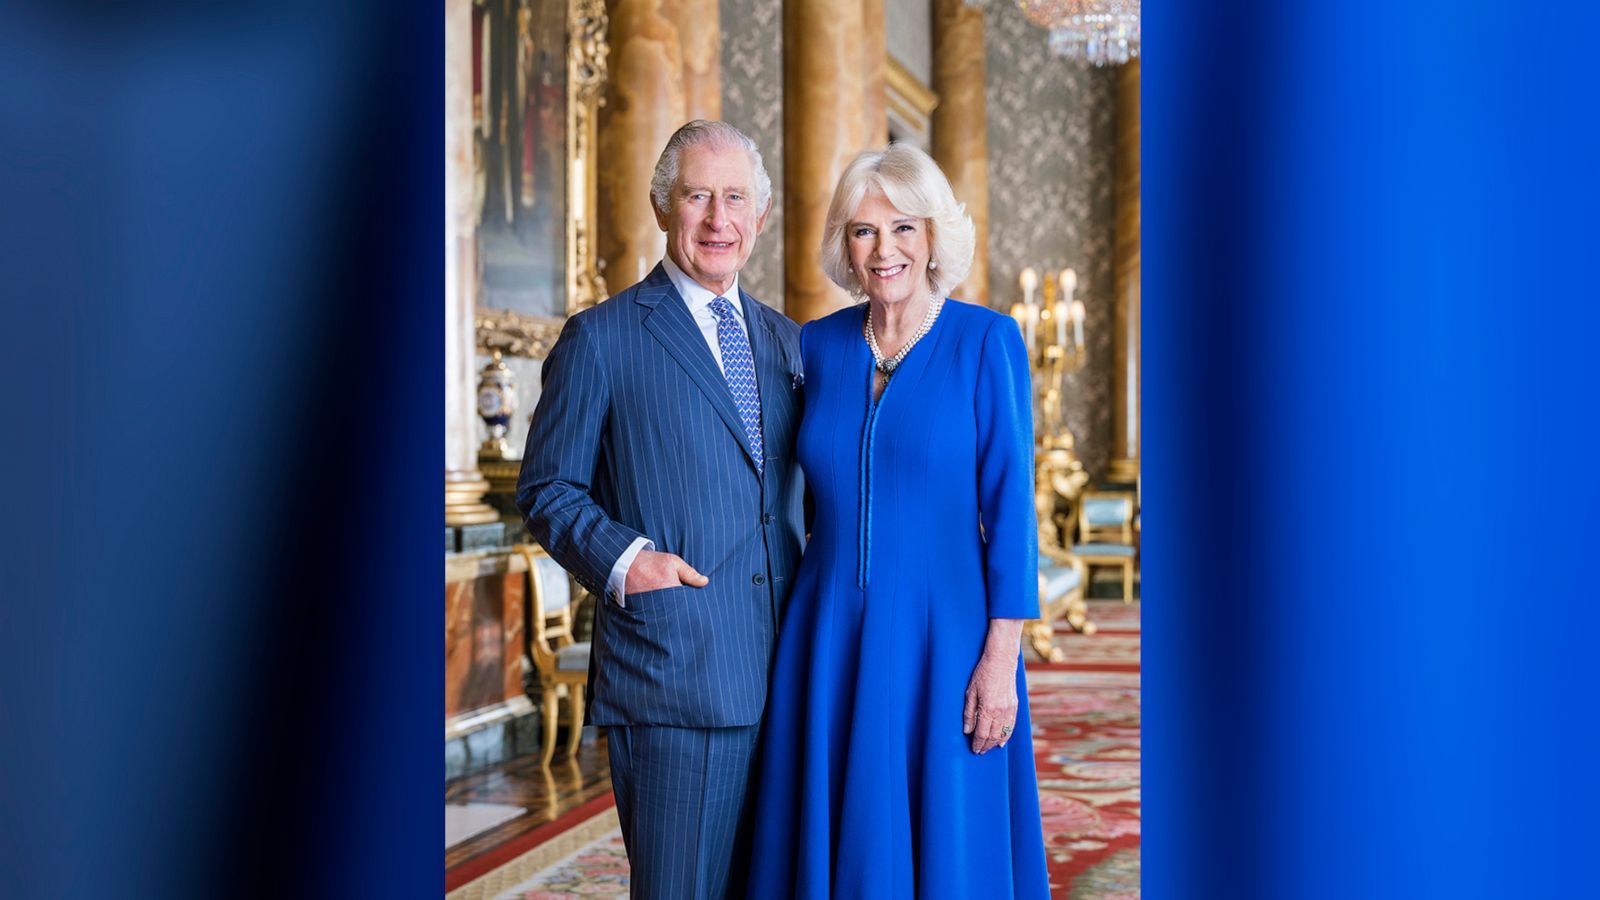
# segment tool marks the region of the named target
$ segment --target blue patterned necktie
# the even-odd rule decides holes
[[[760,404],[750,347],[733,308],[725,297],[717,297],[710,303],[717,320],[717,335],[725,378],[743,423],[748,443],[759,474],[764,467]]]

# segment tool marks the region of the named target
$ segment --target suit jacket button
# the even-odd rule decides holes
[[[770,514],[764,514],[762,517],[762,524],[769,525],[773,523],[775,517]]]
[[[757,574],[753,576],[753,583],[759,586],[765,584],[766,580],[765,576],[761,574]]]

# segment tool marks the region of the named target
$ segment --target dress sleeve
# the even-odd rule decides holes
[[[985,576],[989,618],[1030,619],[1039,616],[1037,551],[1038,533],[1034,495],[1034,453],[1031,375],[1019,327],[1008,316],[994,319],[983,340],[977,378],[978,481],[980,517],[985,537]]]

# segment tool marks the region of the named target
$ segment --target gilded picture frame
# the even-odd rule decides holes
[[[607,16],[604,0],[475,0],[475,114],[479,121],[479,300],[475,319],[478,351],[538,359],[549,354],[566,316],[598,303],[608,293],[596,261],[595,240],[597,119],[608,70]]]

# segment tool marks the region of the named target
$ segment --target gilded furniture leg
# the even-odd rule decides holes
[[[560,815],[560,811],[558,802],[560,795],[554,774],[550,768],[546,767],[541,769],[546,790],[546,814],[548,819],[552,821]]]
[[[1027,622],[1024,627],[1024,632],[1037,655],[1043,662],[1060,662],[1062,657],[1062,651],[1054,645],[1052,621],[1058,615],[1059,603],[1046,596],[1046,578],[1042,572],[1038,577],[1041,617]]]
[[[1041,660],[1045,662],[1061,662],[1064,658],[1064,653],[1059,647],[1055,646],[1053,641],[1054,631],[1052,626],[1043,619],[1030,620],[1025,627],[1030,644]]]
[[[1089,620],[1087,607],[1082,590],[1080,589],[1074,591],[1066,607],[1065,617],[1070,626],[1077,632],[1087,635],[1093,635],[1097,630],[1096,624]]]
[[[542,738],[542,749],[541,766],[548,768],[553,757],[555,746],[555,734],[557,725],[558,709],[558,698],[555,686],[547,684],[543,690],[543,710],[544,728]]]
[[[1125,605],[1131,604],[1133,588],[1134,576],[1133,564],[1131,560],[1123,562],[1123,597]]]
[[[567,757],[574,757],[578,749],[582,733],[585,700],[584,695],[585,686],[577,684],[568,685],[571,720],[566,750]]]
[[[1086,601],[1090,584],[1088,564],[1075,557],[1071,559],[1071,565],[1079,574],[1078,584],[1069,594],[1069,599],[1065,609],[1065,615],[1070,626],[1080,633],[1088,635],[1096,633],[1097,627],[1089,618]]]

